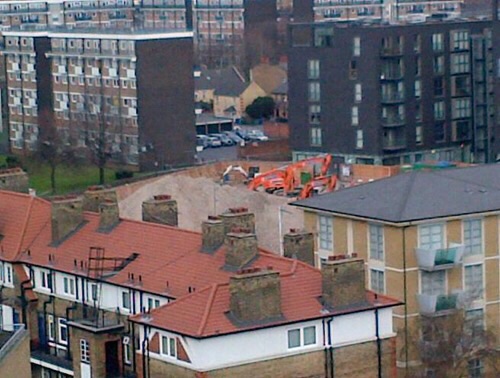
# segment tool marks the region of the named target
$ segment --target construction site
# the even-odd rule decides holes
[[[246,161],[219,162],[191,168],[138,182],[118,187],[117,192],[121,217],[141,220],[141,204],[155,195],[168,195],[177,201],[179,210],[178,217],[178,227],[200,232],[202,221],[208,217],[220,214],[231,208],[246,208],[256,216],[256,232],[260,246],[276,253],[281,251],[280,240],[282,235],[292,228],[301,228],[303,224],[303,216],[301,211],[287,204],[297,199],[367,182],[397,174],[401,167],[391,167],[360,165],[334,165],[328,155],[323,155],[295,163]]]

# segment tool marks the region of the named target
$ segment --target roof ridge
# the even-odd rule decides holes
[[[479,183],[469,180],[461,179],[457,177],[450,177],[450,176],[445,174],[445,173],[450,171],[442,170],[440,171],[433,171],[428,173],[430,173],[450,180],[467,184],[470,184],[479,187],[489,188],[491,189],[500,190],[500,187],[493,186],[482,184],[484,183]],[[452,168],[455,170],[461,169],[461,170],[469,168],[477,168],[477,166],[473,167],[457,168]]]
[[[215,283],[211,285],[211,290],[201,321],[200,325],[197,331],[197,335],[202,335],[207,323],[209,314],[210,314],[211,310],[219,284]]]
[[[179,232],[189,233],[190,234],[201,235],[201,232],[186,229],[168,225],[151,222],[129,218],[126,218],[120,217],[120,220],[123,221],[137,224],[146,225],[149,227],[166,229],[165,228]],[[98,216],[98,214],[93,212],[86,212],[87,214],[89,213],[95,216]]]

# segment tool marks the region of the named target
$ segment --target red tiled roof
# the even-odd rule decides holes
[[[83,213],[86,223],[73,234],[57,246],[51,245],[50,202],[18,193],[0,192],[0,205],[5,210],[0,212],[0,231],[6,235],[3,242],[8,241],[7,245],[2,244],[7,252],[0,258],[19,261],[39,266],[49,266],[56,270],[84,276],[87,276],[87,269],[80,269],[80,262],[87,264],[90,246],[104,247],[106,257],[126,258],[137,252],[139,256],[116,274],[105,280],[111,283],[131,287],[136,286],[142,290],[175,298],[188,294],[190,289],[199,290],[215,282],[226,282],[231,272],[222,269],[225,258],[224,246],[211,255],[200,252],[201,246],[201,233],[194,232],[157,224],[124,219],[109,233],[98,232],[99,215],[91,212]],[[261,249],[258,258],[254,260],[253,266],[272,266],[276,270],[282,272],[290,271],[294,264],[293,260],[281,258]],[[133,274],[135,281],[130,281],[129,274]],[[9,203],[14,203],[14,206],[5,206]],[[49,254],[53,257],[49,263]]]
[[[283,318],[273,322],[242,326],[235,325],[228,317],[230,296],[228,283],[213,284],[197,292],[179,299],[169,304],[153,310],[147,315],[140,315],[132,316],[131,320],[154,327],[197,338],[209,337],[238,332],[327,317],[371,309],[395,306],[401,303],[390,298],[367,291],[367,304],[363,307],[356,307],[339,310],[327,311],[319,301],[321,294],[321,275],[320,271],[298,261],[292,272],[280,274],[281,290],[281,307]]]

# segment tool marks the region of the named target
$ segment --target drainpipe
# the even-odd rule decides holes
[[[324,369],[325,373],[324,374],[326,378],[328,374],[328,352],[326,344],[326,333],[325,320],[323,317],[322,322],[323,339],[324,349]]]
[[[334,373],[334,367],[335,369],[334,363],[334,359],[332,341],[331,328],[331,324],[333,320],[333,317],[327,321],[328,342],[328,349],[329,365],[330,371],[329,378],[333,378],[335,374]]]
[[[375,308],[375,328],[376,334],[377,350],[378,370],[378,378],[382,378],[382,362],[381,353],[382,355],[381,346],[381,342],[379,330],[379,310]],[[375,294],[375,298],[377,301],[377,294]]]
[[[402,242],[403,240],[403,265],[404,275],[403,279],[404,293],[404,315],[405,313],[404,322],[404,329],[405,351],[405,376],[408,376],[408,321],[407,314],[408,316],[407,297],[407,271],[406,260],[407,262],[406,255],[406,229],[410,226],[404,226],[403,229]]]
[[[25,296],[25,291],[28,289],[24,286],[32,281],[29,278],[20,283],[21,293],[19,297],[21,301],[22,319],[22,323],[26,325],[26,329],[28,329],[27,316],[26,310],[28,302]]]
[[[142,344],[142,362],[143,378],[147,378],[149,377],[148,372],[149,374],[146,364],[146,353],[148,353],[148,361],[149,359],[149,341],[147,335],[147,327],[148,326],[144,325],[144,334]]]
[[[67,307],[66,310],[66,321],[68,321],[70,316],[70,312],[76,310],[78,305],[77,301],[76,303],[75,301],[72,305]],[[70,333],[68,328],[67,330],[67,340],[68,344],[67,351],[67,359],[70,360],[71,360],[70,341]]]
[[[49,299],[43,303],[43,317],[45,324],[45,338],[47,342],[45,343],[47,344],[43,346],[44,350],[50,354],[50,349],[48,343],[48,331],[46,327],[47,323],[47,305],[52,304],[54,299],[54,296],[50,295]],[[54,326],[55,328],[55,323]]]

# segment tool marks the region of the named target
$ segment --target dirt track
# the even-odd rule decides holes
[[[287,232],[289,228],[303,228],[303,216],[301,211],[292,206],[287,205],[288,199],[264,193],[250,191],[242,184],[234,186],[220,184],[220,180],[212,172],[221,171],[212,167],[207,167],[207,177],[190,177],[199,175],[189,171],[182,172],[153,179],[143,183],[137,183],[130,187],[125,186],[117,189],[120,200],[120,213],[123,218],[141,219],[141,203],[157,194],[169,194],[178,201],[179,213],[179,227],[192,230],[201,231],[201,223],[209,215],[219,214],[232,207],[246,207],[256,215],[256,231],[260,246],[279,254],[279,209],[282,205],[282,220],[283,232]]]

